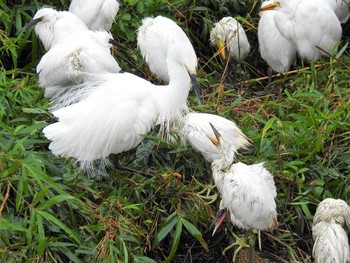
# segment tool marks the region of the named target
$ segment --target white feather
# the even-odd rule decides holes
[[[250,45],[245,32],[241,24],[235,19],[231,17],[225,17],[215,24],[210,33],[210,40],[212,45],[216,47],[218,38],[223,44],[227,45],[227,49],[231,59],[232,59],[238,62],[242,61],[246,58],[250,51]]]
[[[77,16],[87,25],[90,30],[105,30],[110,31],[112,24],[119,9],[120,5],[119,1],[115,0],[72,0],[71,5],[70,3],[69,11],[73,13]]]

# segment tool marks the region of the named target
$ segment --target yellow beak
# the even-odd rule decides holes
[[[267,5],[260,9],[259,12],[267,11],[270,10],[274,10],[275,8],[280,6],[280,2],[274,2],[272,3]]]
[[[220,57],[221,56],[223,60],[226,60],[226,55],[225,46],[223,42],[221,40],[217,39],[217,43],[218,49],[220,53]]]

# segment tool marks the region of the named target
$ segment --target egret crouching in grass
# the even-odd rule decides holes
[[[247,246],[245,239],[248,239],[250,251],[249,256],[249,262],[253,262],[254,258],[255,236],[252,230],[258,230],[271,231],[277,228],[277,215],[275,199],[277,194],[273,176],[264,167],[263,163],[249,165],[239,162],[234,164],[235,156],[235,146],[221,135],[213,125],[212,128],[215,134],[215,138],[208,136],[212,142],[220,151],[221,157],[212,162],[212,171],[215,184],[222,197],[220,206],[221,210],[216,218],[217,222],[214,231],[213,235],[227,214],[229,214],[232,223],[239,228],[248,231],[247,237],[242,239],[235,235],[236,241],[225,249],[224,252],[234,246],[238,246],[234,254],[234,260],[242,248]]]
[[[150,68],[151,71],[167,83],[170,81],[170,70],[167,66],[167,59],[169,55],[170,48],[167,48],[175,42],[182,48],[178,50],[180,56],[190,56],[190,59],[194,61],[194,59],[197,67],[197,58],[191,42],[185,33],[175,22],[168,18],[160,16],[153,18],[148,17],[142,20],[142,24],[137,31],[137,43],[143,57]],[[198,102],[201,105],[202,104],[199,90],[194,85],[194,90],[196,94]]]
[[[239,22],[235,19],[231,17],[224,17],[217,23],[215,23],[214,27],[210,33],[210,41],[213,46],[217,46],[220,52],[221,57],[226,61],[228,66],[232,59],[233,63],[234,84],[236,87],[237,81],[237,63],[241,62],[246,58],[250,51],[250,45],[245,32],[243,28]]]
[[[348,237],[350,226],[350,208],[346,202],[340,199],[327,198],[318,205],[313,221],[312,233],[314,244],[312,253],[316,263],[324,263],[328,262],[341,263],[345,263],[350,262],[350,249]]]
[[[78,88],[91,90],[86,98],[77,103],[53,112],[54,116],[58,118],[57,122],[46,127],[43,131],[46,137],[52,141],[49,147],[56,156],[73,157],[80,162],[82,169],[89,169],[95,160],[102,164],[110,154],[118,154],[129,150],[137,146],[143,139],[143,135],[148,133],[155,125],[168,126],[173,119],[182,118],[188,111],[187,98],[196,69],[197,61],[194,56],[183,51],[183,47],[180,42],[169,43],[166,60],[170,79],[169,85],[163,86],[155,85],[135,75],[128,73],[110,74],[94,74]]]
[[[321,0],[279,0],[263,6],[260,12],[270,12],[271,10],[275,10],[274,20],[277,27],[281,34],[286,38],[292,40],[301,58],[311,61],[312,60],[317,60],[322,56],[326,56],[328,55],[316,47],[319,47],[332,54],[336,51],[335,45],[339,42],[342,34],[342,29],[338,19],[330,5]]]
[[[111,28],[116,15],[117,15],[120,5],[120,0],[72,0],[72,1],[69,7],[69,12],[73,13],[83,21],[87,26],[91,30],[97,31],[98,30],[105,30],[109,31]]]

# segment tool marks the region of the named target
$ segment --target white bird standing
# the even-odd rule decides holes
[[[121,70],[117,62],[111,54],[111,45],[108,41],[113,37],[106,31],[86,31],[84,30],[69,37],[53,46],[42,58],[37,66],[37,72],[39,75],[39,85],[45,88],[45,97],[55,101],[54,109],[71,104],[70,93],[69,96],[64,96],[63,93],[72,86],[82,83],[88,75],[85,73],[107,73],[105,72],[117,73]],[[75,100],[78,96],[73,96]]]
[[[23,27],[21,31],[31,26],[35,26],[35,31],[38,37],[43,44],[45,49],[48,50],[53,46],[58,43],[65,40],[64,39],[82,31],[87,31],[89,30],[85,24],[76,16],[72,13],[65,11],[57,11],[51,8],[42,8],[37,11],[32,20]]]
[[[237,79],[237,63],[241,62],[246,58],[250,51],[250,45],[248,39],[244,30],[242,26],[235,18],[229,17],[225,17],[215,24],[210,33],[210,40],[212,45],[218,47],[221,56],[224,60],[228,62],[233,59],[234,73],[234,81],[236,85]]]
[[[216,147],[207,136],[216,137],[209,123],[212,123],[223,136],[225,138],[231,142],[233,154],[234,154],[241,148],[247,148],[250,144],[249,140],[237,126],[234,122],[218,115],[195,112],[188,113],[181,121],[179,127],[172,127],[172,131],[180,135],[181,140],[184,145],[190,144],[196,151],[200,152],[207,161],[211,163],[215,160],[220,158],[221,154],[217,147]]]
[[[275,10],[276,12],[274,17],[277,28],[283,36],[293,42],[300,56],[308,60],[318,60],[321,56],[325,56],[327,55],[315,46],[317,46],[330,53],[335,53],[331,50],[337,51],[335,45],[339,42],[342,34],[342,29],[338,19],[330,5],[323,1],[315,0],[279,0],[265,6],[259,11],[269,12],[269,10]]]
[[[143,135],[148,133],[156,124],[167,126],[171,120],[181,117],[188,112],[187,99],[191,84],[191,80],[196,80],[192,76],[196,71],[197,60],[194,54],[183,52],[182,42],[173,42],[168,46],[167,65],[170,78],[169,86],[158,86],[129,73],[91,75],[91,79],[82,84],[83,88],[92,89],[88,97],[77,103],[53,112],[58,119],[56,123],[47,126],[43,131],[46,137],[52,141],[49,147],[56,156],[73,157],[79,161],[83,168],[89,168],[94,160],[103,160],[111,154],[117,154],[135,148],[143,139]]]
[[[228,141],[212,126],[216,138],[208,136],[211,140],[218,148],[222,155],[221,158],[217,159],[212,162],[212,171],[215,184],[222,197],[221,206],[223,209],[218,218],[214,233],[221,223],[226,214],[229,213],[231,221],[235,226],[250,232],[248,236],[250,249],[250,263],[253,259],[254,253],[255,239],[251,232],[253,229],[271,231],[277,227],[277,215],[275,199],[277,194],[273,177],[268,170],[265,169],[263,163],[248,165],[240,162],[234,163],[235,157],[234,150],[235,146],[229,141]],[[231,248],[236,245],[240,245],[234,254],[234,259],[241,248],[245,246],[245,242],[236,237],[236,242],[227,247],[224,251]]]
[[[296,48],[291,40],[284,37],[279,30],[276,24],[275,19],[276,10],[271,10],[267,12],[260,12],[260,18],[258,26],[258,34],[259,48],[261,56],[273,70],[280,73],[287,72],[294,61],[296,57]],[[262,3],[261,9],[264,10],[265,7],[274,2],[271,0]],[[270,78],[271,76],[271,72],[269,72]]]
[[[313,250],[312,252],[316,263],[346,263],[350,262],[350,249],[348,237],[350,226],[350,208],[346,202],[340,199],[327,198],[318,205],[313,221],[312,233],[314,242]]]
[[[72,0],[69,8],[69,12],[73,13],[83,21],[87,26],[91,30],[97,31],[98,30],[105,30],[109,31],[116,16],[118,12],[120,5],[120,0]]]

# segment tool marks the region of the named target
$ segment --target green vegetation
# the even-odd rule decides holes
[[[222,228],[213,238],[209,227],[216,213],[218,204],[217,192],[212,183],[210,166],[199,154],[177,142],[168,143],[150,134],[138,150],[124,154],[122,161],[156,174],[153,178],[146,178],[141,175],[111,171],[108,177],[96,181],[81,173],[72,160],[57,158],[48,150],[48,142],[42,133],[43,127],[54,121],[42,91],[38,86],[35,67],[44,52],[32,29],[15,36],[16,32],[31,18],[39,6],[50,5],[62,10],[67,8],[69,1],[13,1],[0,0],[0,52],[1,57],[0,86],[0,262],[213,262],[222,258],[221,262],[230,262],[232,253],[222,257],[221,252],[230,242],[230,234]],[[147,73],[147,77],[155,82],[159,81],[150,74],[136,47],[135,32],[143,17],[160,14],[176,19],[190,36],[199,57],[198,76],[205,98],[203,107],[197,106],[194,96],[190,98],[192,108],[199,111],[215,113],[236,121],[253,142],[253,147],[240,153],[239,159],[247,163],[263,162],[274,175],[278,191],[279,228],[276,232],[263,234],[262,257],[269,257],[272,262],[310,262],[312,245],[311,230],[312,217],[319,201],[327,197],[349,199],[350,181],[350,89],[349,69],[343,65],[350,65],[348,39],[344,38],[338,56],[340,63],[332,57],[299,72],[278,77],[268,85],[266,80],[257,81],[256,78],[264,76],[267,67],[259,55],[256,36],[258,3],[252,1],[202,0],[197,1],[125,0],[113,28],[113,36],[130,48],[129,52],[117,51],[118,55],[126,57]],[[212,58],[215,50],[209,48],[209,30],[218,19],[228,14],[240,16],[253,48],[248,61],[241,65],[238,76],[241,80],[236,91],[223,83],[222,74],[224,66],[219,57]],[[123,69],[136,71],[121,62]],[[237,231],[229,222],[225,227]],[[343,35],[350,32],[346,27]]]

